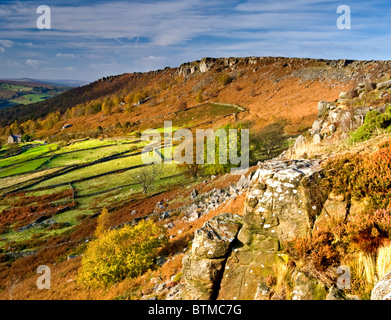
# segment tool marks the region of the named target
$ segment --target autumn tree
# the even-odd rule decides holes
[[[42,119],[42,127],[47,130],[48,130],[52,129],[55,125],[56,124],[60,121],[61,117],[60,113],[58,110],[57,112],[49,113],[43,121]]]
[[[134,99],[135,94],[136,93],[132,92],[127,95],[126,96],[124,100],[126,104],[132,104]]]
[[[22,128],[18,123],[16,120],[11,124],[10,128],[13,134],[18,135],[22,135],[24,132]]]
[[[187,105],[186,101],[182,101],[184,100],[180,101],[178,105],[178,109],[179,111],[183,111],[187,109],[188,106]]]
[[[153,267],[155,259],[158,253],[158,249],[166,242],[165,230],[161,227],[155,224],[152,220],[146,221],[143,220],[135,226],[126,225],[122,228],[106,232],[100,237],[90,242],[82,259],[82,265],[78,275],[78,282],[88,287],[102,287],[113,284],[126,278],[136,277]]]
[[[202,102],[203,100],[203,94],[204,90],[202,89],[200,89],[197,94],[195,99],[197,103],[198,102]]]
[[[225,86],[232,82],[232,80],[229,75],[225,74],[220,74],[222,75],[218,75],[216,78],[217,81],[220,85]]]
[[[230,153],[236,148],[237,157],[241,157],[242,147],[242,134],[241,130],[245,129],[243,123],[237,125],[228,124],[218,129],[215,134],[215,140],[213,153],[214,159],[214,163],[208,163],[208,145],[207,138],[204,142],[204,162],[203,169],[205,173],[209,175],[213,175],[222,174],[230,172],[231,168],[238,166],[234,164],[231,161]],[[236,131],[236,135],[230,136],[232,131]],[[220,159],[224,159],[226,161],[220,161]]]
[[[109,115],[111,112],[111,108],[110,104],[105,101],[102,105],[101,108],[101,109],[105,116],[106,114],[106,116]]]
[[[94,234],[96,238],[99,238],[105,231],[109,229],[110,219],[110,215],[107,209],[105,208],[103,208],[101,213],[98,217],[97,222],[97,227]]]

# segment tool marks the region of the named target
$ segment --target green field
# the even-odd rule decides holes
[[[64,212],[55,214],[51,217],[54,221],[64,224],[59,229],[50,229],[38,226],[21,232],[20,228],[27,222],[13,226],[6,225],[6,232],[1,233],[0,248],[10,241],[21,242],[29,241],[33,237],[49,237],[69,232],[74,226],[79,225],[82,217],[95,214],[105,208],[114,208],[119,207],[133,199],[144,199],[143,187],[137,177],[142,176],[146,171],[151,170],[152,166],[144,166],[140,152],[147,142],[128,134],[128,137],[101,139],[88,139],[72,142],[64,147],[61,143],[26,145],[22,145],[18,155],[0,159],[0,190],[3,194],[8,192],[23,191],[11,197],[0,197],[0,211],[20,206],[20,214],[25,215],[30,212],[26,206],[26,202],[33,201],[43,208],[51,208],[57,204],[62,205],[72,200],[73,206],[68,208]],[[188,109],[180,115],[180,122],[170,129],[174,132],[180,128],[189,128],[227,116],[239,110],[239,106],[220,104],[206,104],[201,106]],[[151,195],[189,182],[185,175],[181,174],[185,168],[179,167],[175,163],[162,165],[160,174],[147,189],[147,194]],[[155,150],[155,157],[166,158],[173,153],[173,147],[167,146],[160,150]],[[21,221],[31,221],[28,214]],[[163,133],[164,128],[157,128],[159,133]],[[61,199],[49,200],[58,195]],[[36,211],[31,213],[35,218]],[[73,199],[68,199],[71,193]]]
[[[34,88],[20,85],[13,85],[4,83],[0,85],[0,87],[4,88],[11,91],[16,91],[20,90],[28,92],[34,90],[32,89]]]
[[[24,82],[20,83],[15,81],[8,81],[0,80],[0,108],[6,108],[21,104],[21,105],[25,105],[33,103],[40,102],[55,96],[71,88],[69,87],[64,87],[48,85],[43,83],[28,82]]]
[[[33,103],[40,102],[52,97],[52,95],[44,94],[40,94],[36,93],[38,94],[26,94],[21,97],[14,99],[10,100],[10,102],[12,102],[16,104],[21,104],[25,105]]]
[[[127,151],[131,152],[132,146],[128,144],[119,144],[121,145],[108,146],[97,149],[92,152],[89,150],[78,151],[70,153],[61,152],[57,153],[52,158],[45,167],[49,168],[69,165],[80,164],[88,162],[95,161],[102,158],[114,155],[118,153]]]
[[[4,169],[0,169],[0,178],[18,174],[30,172],[35,170],[42,166],[42,165],[50,159],[50,157],[46,157],[44,158],[40,158],[25,162],[23,164],[17,165],[12,166]]]
[[[1,159],[0,160],[0,168],[1,168],[19,163],[37,158],[50,152],[54,152],[57,148],[57,144],[47,144],[49,145],[44,145],[36,146],[32,147],[20,154],[12,157]],[[23,145],[22,148],[24,147]]]
[[[11,230],[1,236],[9,241],[23,242],[38,234],[47,237],[56,235],[66,232],[79,223],[77,216],[95,214],[104,207],[114,207],[123,204],[143,192],[142,187],[134,179],[144,168],[128,169],[142,164],[141,154],[131,155],[141,150],[145,143],[132,140],[117,140],[113,139],[103,140],[92,139],[73,143],[67,146],[59,148],[56,144],[46,145],[35,145],[18,155],[0,160],[0,191],[13,185],[22,183],[27,184],[34,179],[42,179],[42,181],[24,189],[25,195],[8,198],[0,198],[0,210],[8,209],[19,205],[19,197],[43,197],[73,189],[77,195],[77,208],[54,215],[53,219],[57,222],[70,224],[68,226],[57,230],[48,230],[40,228],[33,228],[23,231]],[[174,164],[164,166],[160,176],[149,189],[150,194],[186,182],[184,176],[179,174],[182,170]],[[45,177],[58,171],[69,168],[72,170],[66,173],[54,175],[51,179]],[[161,154],[167,156],[172,152],[172,148],[167,148],[162,150]],[[104,162],[95,164],[91,162],[113,156]],[[0,240],[0,247],[4,246],[5,242]],[[86,180],[78,182],[81,178]],[[117,170],[117,173],[109,173]]]

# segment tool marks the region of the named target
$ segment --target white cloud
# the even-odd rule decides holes
[[[75,58],[75,55],[74,54],[66,53],[58,53],[57,52],[56,57],[61,58]]]
[[[5,49],[1,47],[0,48],[0,53],[4,53],[5,51]]]
[[[9,48],[13,46],[14,44],[14,42],[9,40],[0,40],[0,44],[2,47]]]
[[[40,65],[46,63],[43,61],[31,59],[28,59],[24,62],[28,65],[34,68],[36,68]]]
[[[152,62],[161,61],[165,60],[165,57],[153,56],[151,55],[149,56],[143,59],[147,61],[154,61]]]
[[[344,32],[336,29],[337,0],[293,0],[284,2],[271,0],[167,0],[145,1],[141,0],[125,1],[121,0],[86,2],[76,7],[76,0],[67,3],[63,0],[52,7],[52,30],[37,30],[35,26],[37,17],[34,3],[30,1],[21,1],[10,4],[0,4],[0,39],[10,39],[0,41],[0,52],[12,51],[15,60],[30,73],[47,72],[55,76],[66,70],[76,78],[87,77],[92,80],[98,76],[136,71],[146,71],[168,66],[177,66],[183,62],[199,59],[205,56],[291,56],[331,58],[342,56],[346,58],[369,59],[387,58],[391,49],[389,19],[382,6],[385,0],[373,0],[365,9],[363,1],[352,2],[352,30]],[[18,68],[9,67],[7,72],[11,73]]]

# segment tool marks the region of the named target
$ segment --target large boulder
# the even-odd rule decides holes
[[[220,258],[224,257],[227,253],[230,245],[236,237],[242,225],[242,218],[237,215],[233,215],[228,213],[224,213],[213,218],[205,223],[204,226],[196,231],[191,251],[192,257],[211,259]]]
[[[388,272],[376,285],[373,289],[371,293],[371,300],[391,300],[391,272]]]
[[[330,103],[329,103],[325,101],[320,101],[318,104],[318,117],[322,117],[323,115],[327,113],[330,108]]]
[[[221,274],[229,252],[231,245],[235,239],[242,225],[242,220],[241,216],[228,213],[223,213],[206,222],[201,228],[196,231],[191,251],[186,254],[182,260],[183,266],[183,278],[185,283],[168,295],[168,299],[179,300],[208,300],[215,297],[220,283]]]
[[[304,274],[300,272],[295,272],[293,278],[294,280],[293,285],[292,300],[324,300],[327,296],[327,291],[324,286],[318,283]]]
[[[376,87],[378,90],[382,90],[387,89],[391,87],[391,80],[389,80],[387,81],[378,83]]]
[[[301,236],[308,235],[311,230],[315,220],[320,213],[324,203],[327,199],[330,187],[328,181],[324,177],[323,169],[320,166],[320,160],[283,160],[279,161],[270,161],[263,164],[261,168],[256,171],[252,179],[252,183],[247,196],[244,217],[244,227],[252,231],[273,237],[281,241],[289,240],[296,236]]]
[[[322,129],[323,121],[319,120],[315,120],[313,124],[311,131],[310,129],[310,134],[313,135],[320,133],[321,129]]]
[[[265,282],[274,265],[281,260],[280,250],[284,241],[291,240],[295,237],[309,235],[316,219],[320,213],[329,193],[329,186],[318,160],[273,160],[262,164],[253,175],[246,199],[243,219],[244,223],[238,235],[238,239],[226,262],[221,281],[218,299],[269,299],[269,294]],[[298,281],[296,282],[297,298],[308,299],[317,296],[318,287],[314,286],[309,290],[303,288],[310,284]]]
[[[168,299],[223,299],[227,300],[268,299],[272,293],[267,286],[267,278],[274,270],[273,266],[277,263],[281,263],[281,250],[283,242],[293,239],[297,236],[305,236],[311,233],[315,221],[320,214],[329,192],[329,185],[320,166],[320,160],[273,160],[261,164],[252,177],[248,188],[243,217],[227,213],[219,215],[213,218],[196,231],[192,247],[183,259],[183,275],[184,283],[168,295]],[[301,275],[295,278],[295,299],[314,299],[326,296],[327,292],[310,279]],[[279,295],[272,295],[274,300]]]

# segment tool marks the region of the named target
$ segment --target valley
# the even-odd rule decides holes
[[[326,299],[337,293],[344,299],[369,299],[373,288],[385,272],[372,273],[372,282],[361,282],[356,278],[361,269],[353,263],[359,258],[378,260],[380,249],[388,245],[391,232],[389,221],[389,161],[391,86],[391,64],[387,61],[363,61],[254,57],[240,58],[205,58],[174,68],[106,77],[87,85],[69,90],[44,101],[1,110],[0,193],[0,299],[7,299],[131,299],[259,299],[263,300]],[[230,172],[235,165],[210,164],[195,166],[184,164],[144,164],[140,155],[148,142],[143,138],[150,129],[160,134],[161,150],[154,155],[164,160],[180,146],[179,141],[171,145],[172,136],[164,135],[165,121],[170,123],[169,132],[187,128],[194,138],[197,129],[250,130],[250,169],[238,175]],[[355,277],[350,292],[335,289],[337,267],[343,263],[351,266]],[[51,269],[51,290],[41,290],[36,287],[37,267],[45,264]],[[21,136],[18,143],[7,142],[10,136]],[[114,273],[124,265],[130,266],[128,271]],[[380,180],[372,172],[383,172]],[[105,265],[112,260],[116,267]],[[7,90],[20,90],[6,85]],[[131,259],[132,264],[118,258]]]

